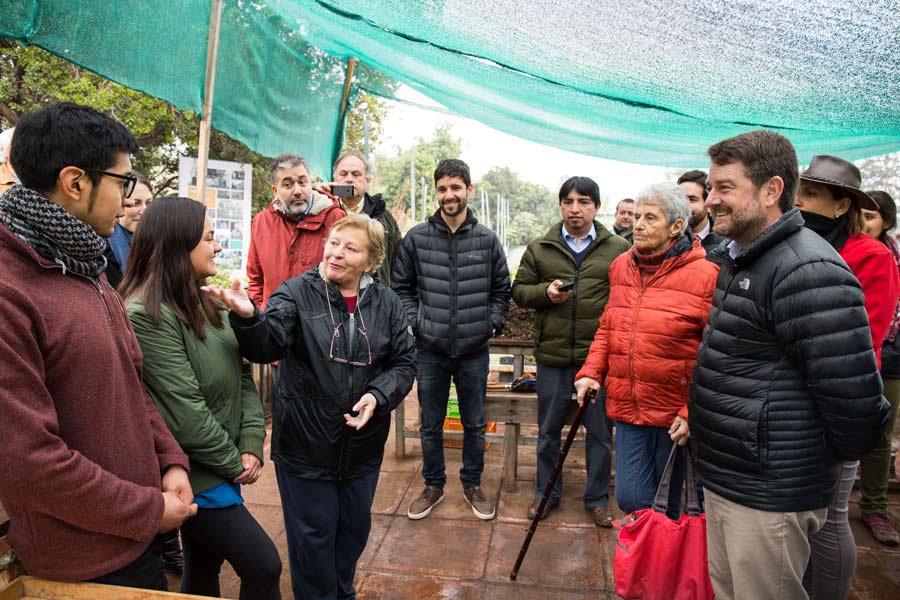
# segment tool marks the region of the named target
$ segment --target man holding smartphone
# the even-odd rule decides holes
[[[379,280],[386,285],[390,284],[391,272],[401,237],[398,224],[387,207],[381,194],[369,195],[368,188],[371,178],[368,162],[360,152],[348,151],[340,155],[334,165],[333,172],[333,181],[330,186],[330,193],[340,199],[341,206],[348,214],[363,213],[380,222],[385,229],[385,258],[377,272]],[[322,186],[328,191],[327,186]]]
[[[613,260],[629,249],[629,242],[613,234],[594,218],[600,206],[599,187],[591,178],[573,177],[562,184],[559,194],[562,222],[555,223],[544,236],[531,242],[523,255],[512,290],[513,299],[521,306],[535,310],[535,321],[539,436],[537,454],[537,481],[535,499],[528,511],[529,520],[533,518],[560,449],[561,432],[574,390],[574,377],[585,359],[609,295],[608,271]],[[611,527],[609,496],[611,461],[611,425],[605,416],[605,392],[585,411],[587,476],[583,500],[596,526]],[[557,481],[541,519],[560,505],[562,482],[561,476]]]

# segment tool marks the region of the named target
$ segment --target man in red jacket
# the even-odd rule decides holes
[[[323,257],[324,241],[332,224],[347,214],[336,200],[313,190],[307,163],[302,157],[292,154],[285,154],[275,158],[269,171],[274,199],[271,205],[254,218],[251,234],[247,271],[249,281],[248,296],[262,311],[270,295],[285,281],[319,265]]]
[[[197,511],[187,474],[188,461],[167,428],[141,381],[142,356],[120,298],[105,279],[105,237],[111,235],[124,201],[136,187],[129,155],[140,150],[126,127],[92,109],[70,103],[50,105],[21,119],[11,148],[11,161],[22,182],[0,196],[0,413],[4,422],[0,443],[0,500],[10,516],[9,541],[29,574],[62,581],[88,581],[165,590],[166,583],[157,540],[158,534],[176,529]]]

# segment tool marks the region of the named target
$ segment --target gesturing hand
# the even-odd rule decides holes
[[[202,286],[201,290],[211,296],[220,300],[228,309],[244,318],[249,318],[253,316],[255,309],[246,292],[243,288],[240,279],[234,278],[230,289],[222,288],[215,286]]]
[[[358,412],[358,416],[355,417],[348,413],[343,415],[348,426],[358,430],[365,426],[372,416],[377,405],[377,399],[370,393],[366,393],[360,399],[352,408],[353,412]]]

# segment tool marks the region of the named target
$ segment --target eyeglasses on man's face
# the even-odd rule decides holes
[[[371,366],[372,360],[371,349],[367,335],[364,329],[357,327],[356,332],[359,335],[365,340],[368,356],[367,362],[362,362],[352,361],[347,359],[334,356],[334,349],[335,339],[340,336],[340,330],[343,324],[341,320],[334,328],[329,351],[329,359],[336,363],[354,366],[366,367]]]
[[[81,167],[82,170],[103,176],[107,176],[124,180],[123,189],[123,198],[130,198],[136,186],[137,180],[137,176],[130,174],[120,174],[91,168]]]

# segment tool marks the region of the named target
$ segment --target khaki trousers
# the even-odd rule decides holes
[[[749,508],[725,499],[705,488],[705,499],[709,569],[716,600],[806,600],[808,596],[803,586],[803,576],[810,558],[810,536],[821,528],[826,518],[827,508],[792,513],[770,512]]]

